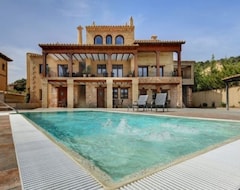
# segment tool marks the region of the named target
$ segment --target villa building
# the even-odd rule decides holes
[[[8,87],[8,62],[10,62],[13,60],[11,59],[5,55],[0,52],[0,82],[1,80],[0,85],[0,91],[7,91]]]
[[[193,75],[193,68],[194,62],[190,61],[182,61],[181,56],[182,46],[186,41],[166,41],[158,40],[156,35],[147,40],[135,40],[135,27],[132,17],[128,23],[124,25],[110,26],[93,24],[85,27],[86,37],[86,43],[83,43],[83,27],[79,26],[77,29],[78,33],[78,39],[76,44],[39,44],[42,50],[42,54],[27,53],[27,85],[30,95],[30,102],[41,103],[43,108],[52,107],[65,107],[72,108],[99,107],[103,108],[126,107],[130,105],[137,100],[140,94],[148,94],[150,103],[155,97],[156,93],[161,92],[167,92],[169,106],[174,107],[191,106],[192,85],[194,84]],[[176,56],[176,61],[173,60]]]

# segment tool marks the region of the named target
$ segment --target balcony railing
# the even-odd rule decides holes
[[[107,73],[101,74],[96,74],[88,73],[88,74],[77,72],[73,72],[71,76],[70,75],[69,73],[64,73],[60,75],[56,72],[51,71],[51,72],[46,75],[46,77],[54,77],[54,78],[58,77],[114,77],[118,78],[131,77],[136,77],[133,75],[128,75],[130,74],[121,77],[117,76],[114,76],[112,72],[111,76]],[[163,76],[159,76],[158,78],[162,78],[166,77],[169,78],[174,77],[178,77],[176,73],[174,72],[165,72]],[[192,76],[183,75],[182,78],[182,79],[193,80]],[[146,76],[139,76],[137,77],[142,78],[147,77],[145,78],[157,77],[156,75],[150,75]]]

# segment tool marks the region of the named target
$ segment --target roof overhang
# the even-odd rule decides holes
[[[81,61],[83,61],[87,59],[90,59],[94,61],[104,61],[108,60],[108,54],[104,53],[76,53],[72,54],[72,60]],[[114,53],[110,55],[112,60],[122,61],[126,61],[132,58],[133,56],[133,54],[131,53]],[[70,59],[70,58],[69,54],[65,53],[53,53],[49,55],[55,59],[55,60],[66,61]]]
[[[9,62],[12,61],[14,61],[8,57],[0,52],[0,58],[1,58]]]
[[[226,83],[238,81],[240,81],[240,74],[235,74],[237,75],[233,75],[229,77],[227,77],[223,79],[222,80]]]
[[[90,59],[95,61],[99,61],[108,60],[108,54],[111,54],[111,59],[114,60],[121,61],[125,61],[130,60],[133,56],[133,54],[137,52],[137,49],[138,45],[89,45],[69,44],[39,44],[39,45],[42,49],[43,53],[46,53],[52,56],[55,60],[66,61],[70,59],[70,56],[72,56],[72,60],[83,61],[87,59]]]
[[[181,49],[182,44],[185,44],[185,41],[171,41],[153,40],[136,40],[135,39],[134,44],[138,45],[138,51],[152,51],[169,52],[176,52],[181,51],[182,47]]]

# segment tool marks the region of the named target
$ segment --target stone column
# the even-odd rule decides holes
[[[74,106],[74,80],[72,79],[67,79],[67,107],[69,108],[73,108]]]
[[[180,77],[180,81],[178,85],[177,86],[177,95],[178,93],[177,98],[178,96],[177,101],[177,106],[178,108],[182,108],[182,80]]]
[[[107,66],[107,72],[109,77],[111,77],[112,68],[111,59],[111,53],[108,53],[107,55],[108,59]]]
[[[112,108],[113,107],[112,103],[113,105],[112,90],[113,82],[112,78],[107,78],[106,82],[107,86],[107,108]]]
[[[69,77],[72,77],[72,73],[73,69],[72,66],[73,68],[73,63],[72,54],[68,54],[69,59],[68,66]]]
[[[43,78],[42,81],[42,108],[48,108],[48,80],[45,78]]]
[[[138,70],[137,57],[137,53],[134,53],[134,77],[138,77]]]
[[[138,78],[133,78],[132,81],[132,103],[135,103],[133,102],[138,100]]]
[[[156,76],[159,77],[160,77],[160,72],[159,65],[160,67],[159,58],[160,57],[159,54],[161,52],[157,51],[156,51]]]
[[[47,62],[46,64],[47,60],[47,53],[43,53],[43,72],[42,70],[43,77],[46,77],[46,68]]]
[[[179,51],[177,52],[178,58],[177,62],[178,60],[178,77],[181,77],[182,73],[181,75],[181,51]]]

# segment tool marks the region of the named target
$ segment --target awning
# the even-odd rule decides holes
[[[240,81],[240,74],[236,74],[238,75],[233,75],[229,77],[227,77],[223,79],[222,80],[226,83],[237,81]]]
[[[106,61],[108,59],[108,55],[104,53],[76,53],[72,55],[72,59],[75,60],[80,61],[84,61],[86,59],[90,59],[94,61]],[[133,54],[129,53],[115,53],[111,55],[111,60],[122,61],[126,61],[132,58],[133,56]],[[69,55],[65,53],[52,53],[54,54],[50,54],[54,59],[62,61],[64,60],[67,61],[69,60]]]

